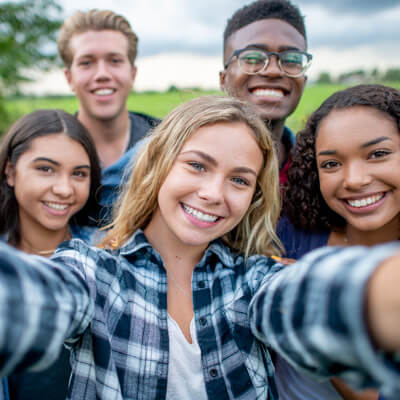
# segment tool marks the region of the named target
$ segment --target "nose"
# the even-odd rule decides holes
[[[221,204],[223,200],[224,196],[224,180],[220,177],[217,176],[211,179],[207,179],[203,181],[198,190],[198,195],[201,199],[213,204]]]
[[[99,60],[97,63],[95,75],[95,79],[97,80],[101,80],[110,79],[110,72],[107,64],[105,60]]]
[[[260,75],[268,76],[273,77],[280,77],[284,75],[283,71],[281,69],[279,64],[279,60],[276,54],[270,54],[268,59],[267,64],[262,71],[259,72]]]
[[[345,172],[343,185],[345,189],[352,190],[358,190],[370,184],[372,180],[372,178],[368,170],[365,166],[360,163],[353,162],[345,168]]]
[[[53,193],[58,196],[62,198],[66,198],[70,197],[73,193],[74,191],[73,186],[70,181],[69,177],[59,177],[53,185],[52,188]]]

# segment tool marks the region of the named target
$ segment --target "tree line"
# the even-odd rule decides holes
[[[369,70],[359,69],[343,73],[339,75],[335,78],[330,73],[325,71],[320,73],[316,82],[324,84],[336,83],[341,84],[353,84],[375,82],[400,82],[400,68],[389,68],[385,71],[381,71],[377,68],[373,68],[375,69]]]

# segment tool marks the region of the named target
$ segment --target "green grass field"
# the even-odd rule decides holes
[[[155,92],[147,93],[132,93],[128,100],[128,109],[143,112],[161,118],[165,116],[169,111],[179,104],[183,102],[199,96],[210,94],[222,94],[218,91],[180,90],[162,93]],[[345,86],[331,84],[327,85],[316,84],[307,86],[300,103],[295,112],[289,118],[287,122],[288,126],[295,132],[299,131],[303,126],[308,116],[328,97],[333,93],[346,87]],[[72,96],[65,97],[47,97],[8,99],[6,103],[6,108],[13,120],[22,115],[38,109],[49,108],[59,108],[71,113],[73,113],[77,110],[78,104],[76,98]],[[397,82],[390,85],[400,89],[400,82]]]

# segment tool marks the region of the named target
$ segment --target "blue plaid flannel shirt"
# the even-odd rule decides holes
[[[363,384],[378,381],[391,388],[400,386],[399,366],[394,355],[384,355],[374,349],[368,338],[363,317],[362,293],[369,276],[381,259],[395,252],[398,247],[380,247],[367,255],[364,248],[341,250],[330,248],[318,251],[295,267],[284,267],[265,257],[252,255],[245,264],[243,257],[231,252],[220,240],[211,244],[194,271],[192,281],[195,325],[202,354],[203,375],[209,399],[277,399],[273,376],[274,371],[269,353],[261,342],[265,342],[298,366],[323,377],[333,373],[349,373]],[[6,374],[17,365],[21,368],[31,365],[45,368],[56,356],[55,351],[66,337],[72,347],[73,371],[70,383],[69,399],[165,399],[168,373],[167,278],[160,256],[150,245],[140,230],[117,252],[107,251],[91,247],[78,240],[73,240],[59,249],[51,262],[37,257],[30,257],[0,245],[0,258],[3,264],[0,273],[0,372]]]

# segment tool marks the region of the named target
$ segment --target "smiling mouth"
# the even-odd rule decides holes
[[[68,204],[62,204],[50,202],[43,202],[47,207],[53,209],[57,211],[62,211],[66,210],[69,206]]]
[[[284,97],[284,93],[283,90],[279,89],[270,89],[260,88],[256,88],[251,90],[251,93],[257,97],[271,97],[282,98]]]
[[[98,89],[93,91],[93,92],[95,95],[104,96],[108,96],[114,93],[116,91],[113,89],[109,89],[103,88],[105,89]]]
[[[183,204],[182,205],[182,206],[186,213],[187,213],[193,216],[197,219],[204,222],[215,222],[221,217],[219,217],[215,215],[207,214],[188,206],[189,205]]]
[[[385,193],[380,193],[375,195],[366,197],[361,199],[353,200],[345,200],[349,205],[356,208],[360,208],[364,207],[369,206],[376,203],[380,200],[385,196]]]

